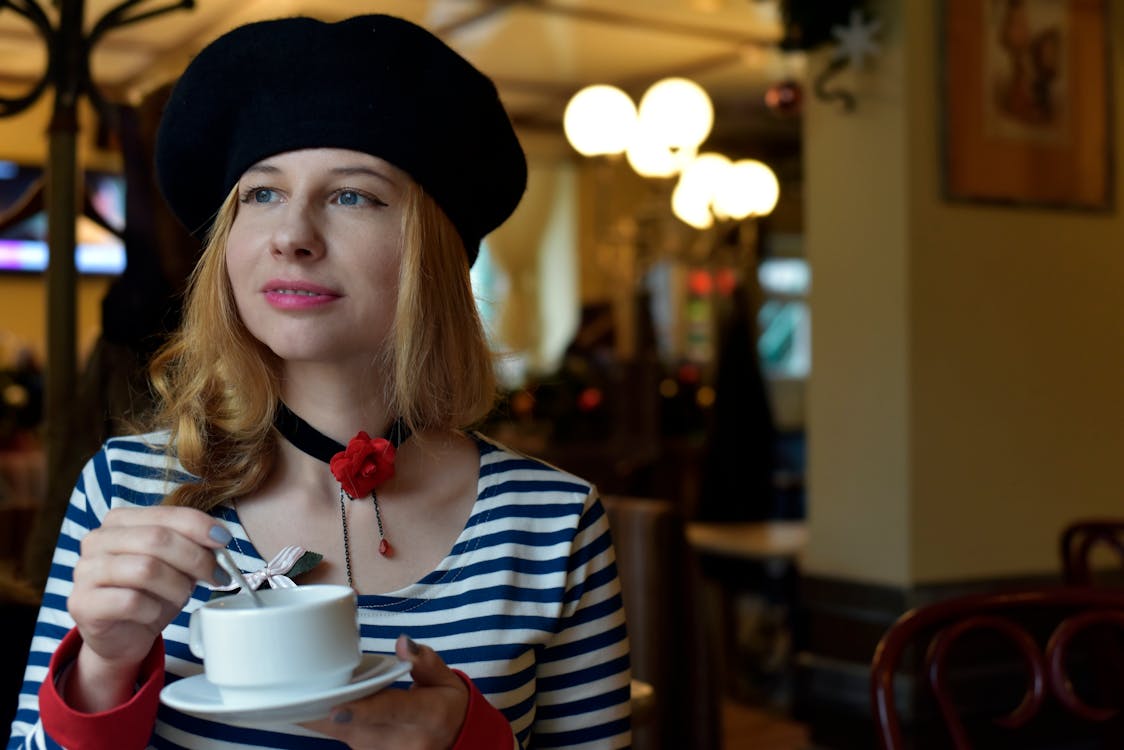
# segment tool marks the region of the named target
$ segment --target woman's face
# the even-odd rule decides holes
[[[401,222],[408,175],[375,156],[347,150],[322,148],[294,151],[266,158],[246,171],[237,184],[239,203],[227,242],[226,264],[239,314],[250,332],[284,360],[369,364],[383,346],[392,324],[396,305],[402,242]]]

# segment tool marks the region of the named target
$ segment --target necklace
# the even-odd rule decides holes
[[[388,438],[370,438],[366,432],[360,432],[345,446],[320,432],[292,411],[282,402],[278,402],[274,425],[280,434],[297,449],[328,464],[340,487],[339,501],[347,584],[354,589],[350,552],[349,531],[345,498],[355,500],[369,494],[373,504],[379,537],[379,553],[385,557],[393,556],[393,548],[386,537],[375,488],[393,476],[397,448],[412,434],[402,418],[395,418],[388,431]]]

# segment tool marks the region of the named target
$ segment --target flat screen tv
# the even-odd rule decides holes
[[[44,211],[37,211],[20,221],[0,229],[0,272],[27,273],[41,273],[46,269],[49,256],[47,241],[47,219]],[[117,235],[86,216],[80,216],[76,227],[77,247],[74,255],[78,273],[89,275],[118,275],[125,269],[126,256],[124,245]],[[124,178],[118,174],[88,170],[83,177],[90,203],[109,226],[119,230],[124,226],[125,198]],[[42,168],[0,161],[0,217],[18,204],[32,186],[42,179]]]

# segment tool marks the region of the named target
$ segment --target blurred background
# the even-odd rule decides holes
[[[365,11],[402,15],[432,30],[494,79],[529,156],[529,191],[515,215],[488,238],[471,274],[480,309],[499,358],[503,396],[481,431],[596,482],[617,509],[614,532],[635,578],[625,582],[639,676],[667,696],[669,680],[699,680],[706,706],[688,717],[698,736],[674,746],[812,748],[872,747],[868,662],[880,635],[908,608],[957,594],[1053,581],[1059,577],[1058,534],[1076,518],[1119,516],[1124,424],[1124,263],[1116,107],[1124,82],[1122,0],[197,0],[190,2],[24,0],[0,4],[0,522],[0,560],[13,607],[34,607],[62,512],[80,466],[104,439],[143,417],[149,403],[143,364],[178,320],[178,293],[199,249],[165,213],[151,182],[151,139],[168,86],[200,47],[236,25],[296,13],[334,20]],[[660,747],[659,732],[640,727],[637,746]],[[661,521],[640,523],[635,498]],[[695,602],[698,618],[683,618],[681,601]],[[57,28],[55,60],[43,40]]]

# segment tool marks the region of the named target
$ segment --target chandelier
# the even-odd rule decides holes
[[[671,77],[656,82],[647,89],[637,105],[624,90],[604,83],[585,87],[572,96],[564,111],[563,126],[568,142],[579,154],[589,157],[624,155],[634,172],[646,178],[676,178],[670,205],[676,218],[697,229],[707,229],[718,220],[738,220],[769,215],[779,199],[779,183],[772,169],[759,160],[745,159],[734,161],[718,152],[698,152],[715,124],[712,100],[702,87],[687,78]]]

